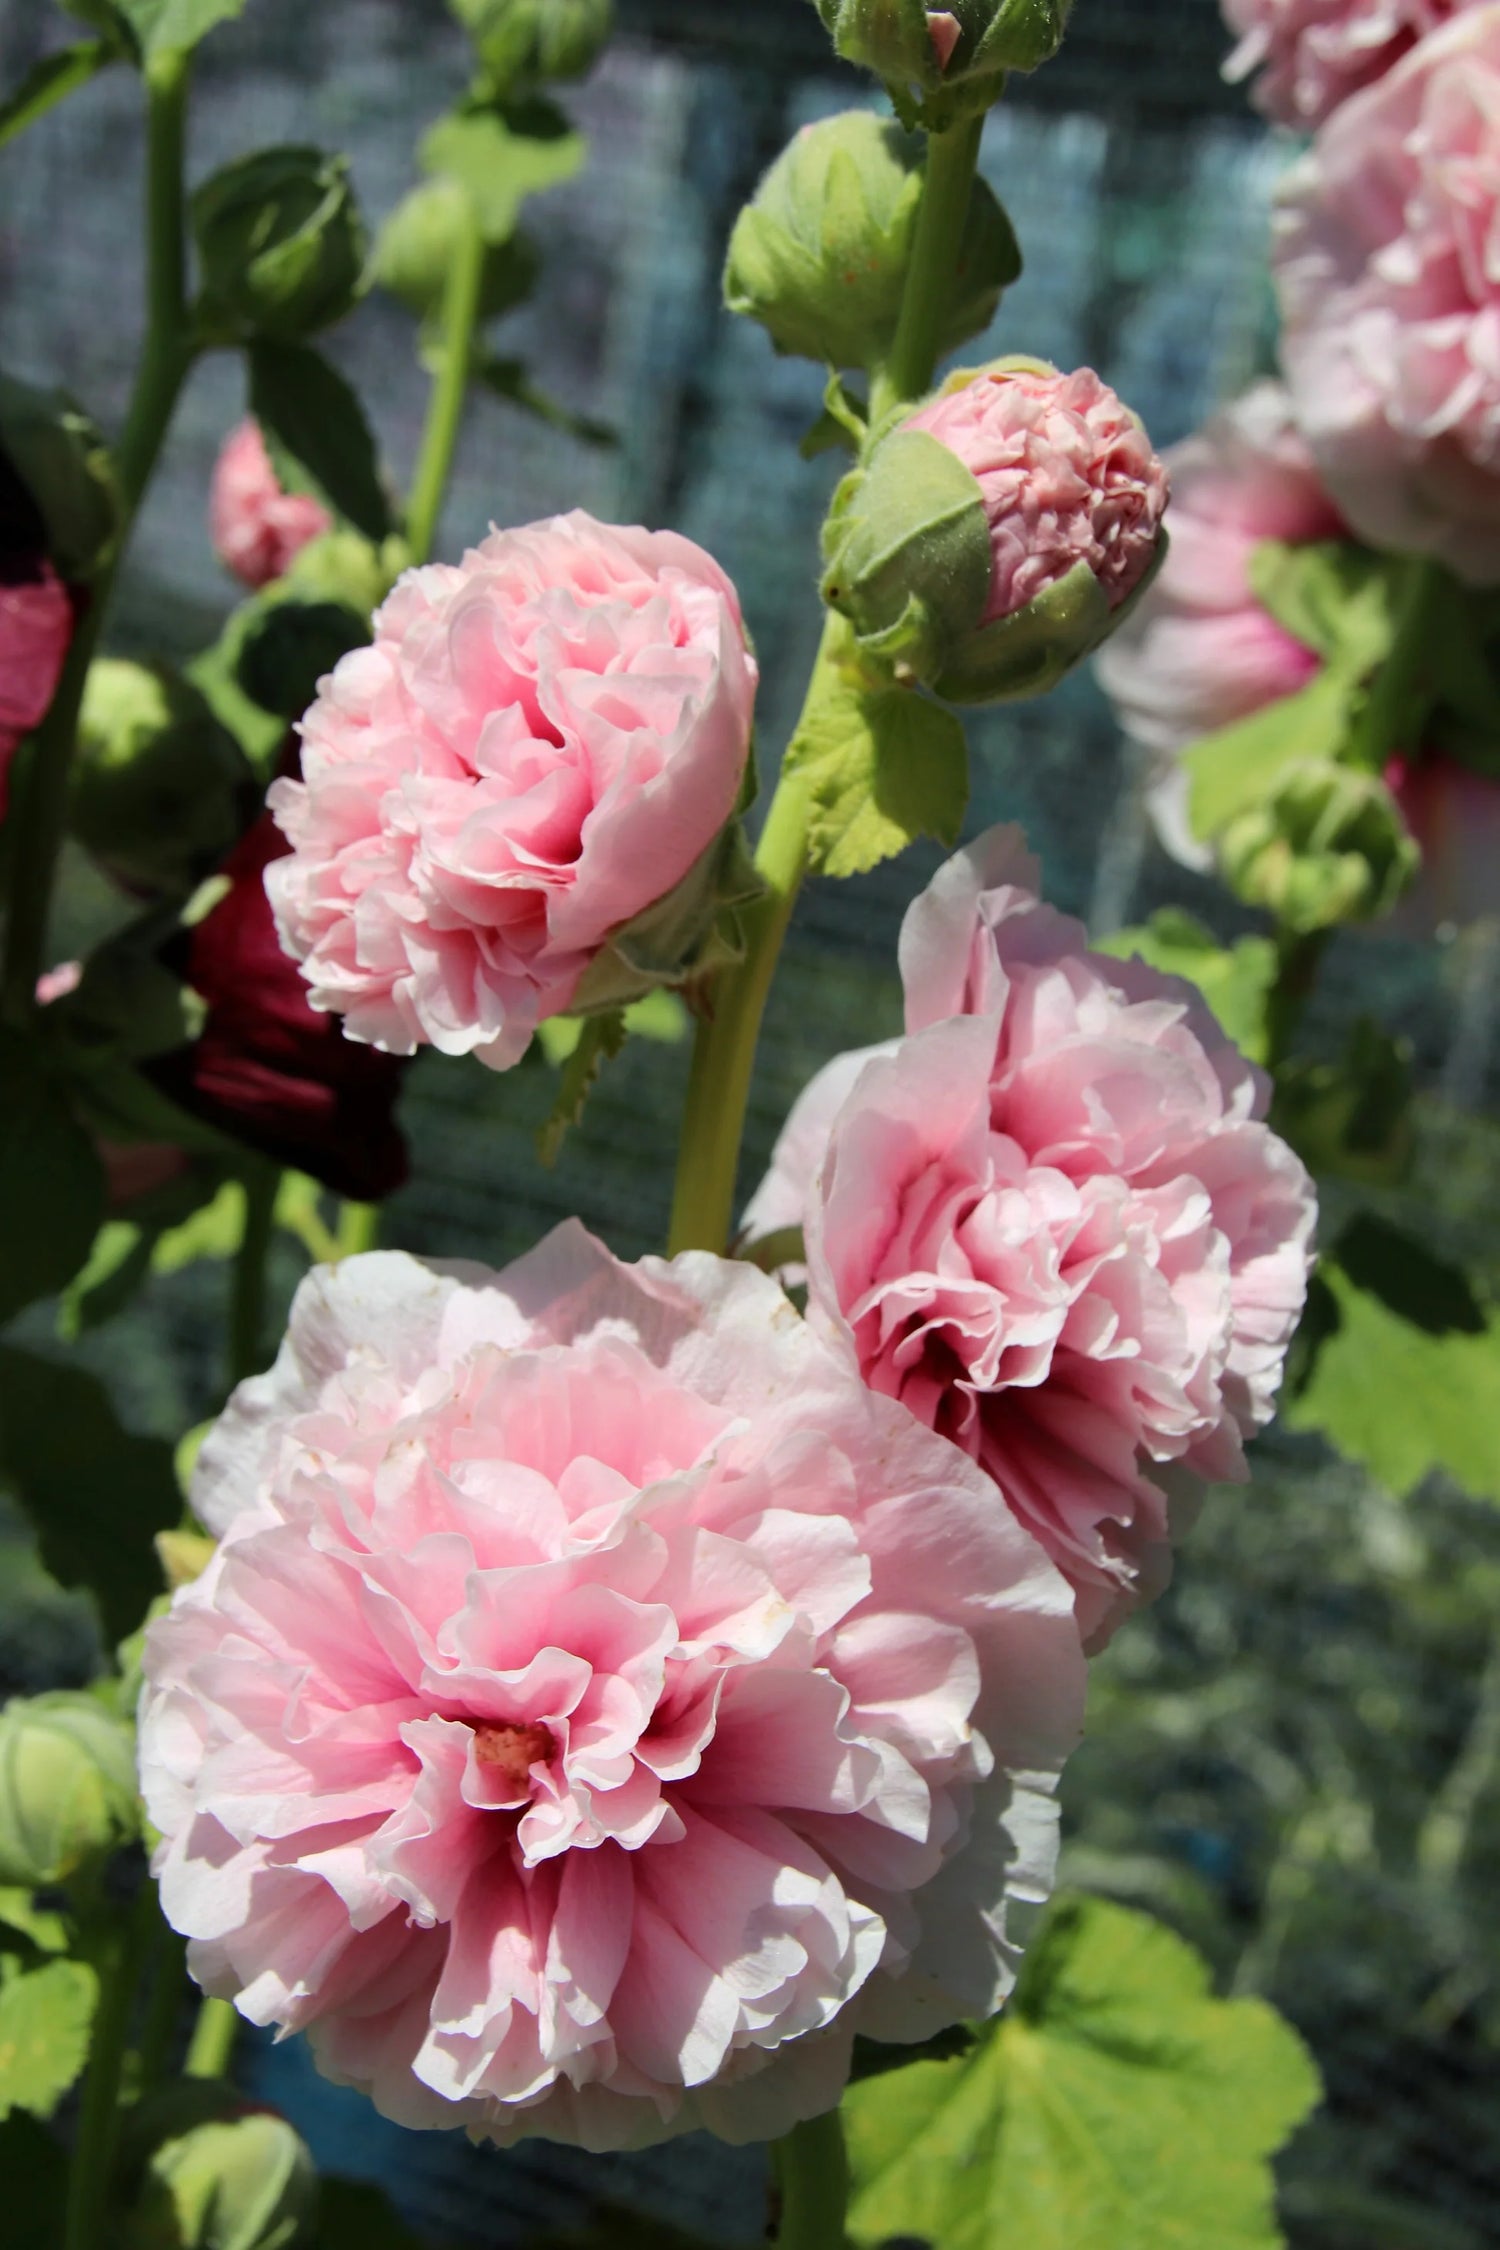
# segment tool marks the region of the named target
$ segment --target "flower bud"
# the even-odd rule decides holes
[[[922,190],[922,142],[864,110],[804,127],[772,167],[734,227],[723,284],[729,309],[761,321],[778,349],[839,367],[868,367],[888,353],[898,323]],[[964,233],[955,298],[940,343],[944,354],[989,325],[1003,289],[1020,275],[1020,254],[1009,221],[986,183],[976,180]]]
[[[0,1884],[33,1889],[58,1885],[134,1838],[140,1828],[132,1733],[92,1695],[75,1691],[58,1691],[8,1702],[0,1712]]]
[[[120,503],[109,452],[94,423],[60,391],[44,391],[0,373],[0,451],[31,500],[40,519],[38,544],[66,584],[86,582],[112,549],[120,526]]]
[[[534,89],[547,81],[579,78],[589,70],[613,30],[613,0],[449,0],[453,11],[473,41],[490,90],[502,98]]]
[[[850,620],[866,656],[958,703],[983,703],[1042,694],[1104,641],[1143,590],[1163,557],[1167,476],[1140,423],[1090,369],[1065,376],[1039,360],[1010,359],[952,377],[928,404],[877,442],[866,465],[840,487],[825,533],[824,599]]]
[[[1219,861],[1227,879],[1245,902],[1267,908],[1287,929],[1303,934],[1342,923],[1378,917],[1392,908],[1420,868],[1420,851],[1407,831],[1391,792],[1377,776],[1323,761],[1310,760],[1291,769],[1268,802],[1237,817],[1218,838]]]
[[[440,307],[454,250],[467,223],[471,197],[456,180],[437,178],[420,183],[404,198],[381,227],[372,261],[372,278],[423,320],[434,317]],[[485,320],[495,319],[529,297],[541,265],[537,251],[524,235],[514,234],[506,241],[486,245],[480,283],[479,316]]]
[[[927,0],[815,0],[840,56],[874,70],[885,82],[902,120],[938,129],[987,111],[1000,98],[1007,72],[1032,70],[1055,54],[1065,30],[1072,0],[949,0],[948,6],[930,6]]]
[[[210,331],[298,340],[329,326],[350,310],[359,295],[366,251],[365,232],[349,180],[347,160],[306,147],[277,147],[239,159],[212,176],[192,197],[192,219],[203,275],[202,314]]]
[[[130,2114],[122,2167],[130,2184],[130,2208],[121,2228],[122,2250],[291,2250],[314,2239],[319,2185],[310,2152],[292,2126],[274,2112],[245,2104],[221,2084],[186,2080],[151,2097]]]
[[[197,688],[168,669],[103,658],[90,667],[83,700],[72,780],[70,831],[100,866],[127,890],[146,895],[186,895],[228,852],[255,812],[256,783],[245,756]]]

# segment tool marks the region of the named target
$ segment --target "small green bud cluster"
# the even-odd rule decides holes
[[[1033,70],[1056,54],[1066,28],[1072,0],[948,0],[944,6],[929,5],[927,0],[814,0],[841,57],[873,70],[884,82],[902,121],[938,130],[985,112],[1000,98],[1008,72]]]
[[[140,1832],[132,1731],[92,1695],[75,1691],[58,1691],[7,1703],[0,1712],[0,1885],[34,1889],[62,1886],[94,1868]]]
[[[548,82],[575,79],[587,74],[612,33],[614,13],[613,0],[450,0],[452,10],[474,43],[490,96],[505,101],[529,94]]]
[[[295,2250],[316,2238],[319,2185],[310,2152],[292,2126],[274,2112],[241,2101],[223,2084],[195,2079],[162,2089],[131,2112],[122,2162],[130,2205],[121,2229],[122,2250]]]
[[[1417,874],[1422,859],[1388,787],[1378,776],[1328,761],[1309,760],[1292,768],[1267,801],[1233,820],[1218,839],[1219,862],[1227,879],[1245,902],[1266,908],[1289,930],[1303,935],[1347,922],[1377,918],[1393,906]]]

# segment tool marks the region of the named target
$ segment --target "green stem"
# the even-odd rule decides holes
[[[233,1270],[227,1351],[229,1387],[262,1370],[265,1363],[264,1341],[268,1262],[272,1239],[279,1175],[274,1169],[257,1172],[245,1181],[246,1205],[243,1231]]]
[[[1293,1041],[1314,990],[1331,933],[1319,931],[1300,936],[1284,932],[1278,936],[1278,972],[1267,1001],[1267,1064],[1273,1073],[1290,1057]]]
[[[146,334],[126,423],[114,457],[124,515],[115,550],[89,588],[89,607],[72,642],[51,708],[33,739],[14,809],[13,878],[0,991],[0,1016],[23,1027],[34,1012],[36,982],[44,967],[57,862],[66,830],[72,761],[86,677],[100,638],[118,567],[194,354],[185,301],[183,141],[190,58],[186,53],[171,52],[155,57],[147,67]]]
[[[1500,1632],[1498,1628],[1492,1640],[1471,1725],[1458,1757],[1438,1791],[1419,1832],[1416,1857],[1422,1874],[1451,1891],[1462,1871],[1476,1814],[1500,1775]]]
[[[920,398],[931,386],[956,285],[962,240],[972,196],[984,121],[982,115],[929,136],[926,178],[899,322],[888,361],[876,372],[872,389],[872,428],[899,403]]]
[[[837,2110],[800,2125],[773,2146],[773,2157],[781,2201],[781,2215],[776,2237],[777,2250],[844,2250],[850,2174],[841,2120]]]
[[[1412,559],[1405,566],[1406,582],[1397,605],[1394,634],[1389,654],[1373,680],[1353,735],[1354,761],[1366,770],[1380,774],[1393,754],[1411,755],[1422,746],[1417,737],[1426,714],[1424,704],[1433,684],[1429,676],[1433,657],[1433,624],[1442,601],[1455,592],[1442,566],[1428,560]]]
[[[476,211],[466,202],[463,220],[453,247],[442,303],[440,356],[407,510],[407,538],[414,563],[424,563],[431,554],[456,448],[471,373],[486,250]]]
[[[336,1240],[336,1254],[338,1259],[371,1251],[378,1247],[382,1215],[379,1205],[345,1200],[340,1211]]]
[[[149,1964],[150,1987],[136,2048],[138,2085],[143,2095],[165,2079],[171,2064],[175,2039],[186,1996],[185,1941],[173,1931],[158,1911]]]
[[[202,2079],[225,2079],[229,2074],[240,2021],[231,2003],[225,1999],[209,1996],[201,2001],[184,2066],[184,2076]]]
[[[124,1922],[111,1922],[91,1953],[100,1986],[69,2174],[61,2250],[102,2250],[108,2228],[111,2175],[121,2107],[121,2081],[138,1975],[156,1920],[155,1888],[146,1885],[134,1911]]]

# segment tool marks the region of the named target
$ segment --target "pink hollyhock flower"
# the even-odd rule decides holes
[[[215,466],[210,493],[210,532],[219,559],[244,584],[257,590],[282,576],[306,544],[333,528],[330,512],[312,495],[287,492],[280,483],[257,422],[247,416],[226,439]]]
[[[1483,775],[1442,752],[1425,751],[1417,759],[1393,758],[1384,777],[1422,854],[1422,871],[1397,908],[1394,926],[1413,936],[1429,938],[1444,928],[1461,927],[1480,919],[1500,916],[1500,781]]]
[[[625,1267],[571,1221],[502,1275],[377,1253],[307,1279],[274,1370],[242,1386],[199,1456],[193,1505],[222,1544],[149,1635],[139,1740],[165,1913],[190,1939],[194,1975],[255,2022],[307,2030],[320,2067],[403,2123],[622,2148],[704,2124],[732,2142],[770,2136],[837,2103],[855,2029],[902,2041],[994,2006],[1012,1976],[1005,1901],[1044,1894],[1053,1851],[1052,1779],[1080,1729],[1081,1662],[1065,1587],[968,1459],[865,1386],[762,1274],[701,1254]]]
[[[586,971],[616,931],[669,894],[705,862],[735,810],[749,748],[757,676],[732,584],[708,555],[678,535],[605,527],[580,512],[490,537],[459,566],[409,571],[376,616],[374,645],[343,658],[302,723],[304,781],[278,781],[267,799],[294,849],[267,878],[284,947],[301,962],[315,1007],[341,1013],[352,1036],[402,1054],[428,1043],[505,1069],[521,1057],[540,1019],[568,1010]]]
[[[1171,1506],[1200,1480],[1244,1478],[1243,1440],[1268,1420],[1306,1291],[1314,1190],[1298,1158],[1263,1124],[1269,1088],[1226,1040],[1192,987],[1140,964],[1091,953],[1082,926],[1041,903],[1019,830],[996,828],[949,862],[909,911],[900,943],[909,1036],[865,1064],[802,1185],[813,1318],[852,1341],[865,1380],[973,1454],[1075,1588],[1080,1632],[1093,1648],[1167,1575]],[[816,1079],[791,1119],[780,1160],[824,1095]],[[785,1182],[774,1210],[786,1224]]]
[[[1356,532],[1376,546],[1432,556],[1473,584],[1500,582],[1500,272],[1494,248],[1500,217],[1500,4],[1473,7],[1427,39],[1380,82],[1341,107],[1285,182],[1278,212],[1275,263],[1285,322],[1283,357],[1296,411],[1330,493]]]
[[[23,557],[0,556],[0,819],[7,809],[9,765],[20,742],[38,726],[50,707],[72,639],[75,623],[75,601],[45,557],[29,554]]]
[[[902,426],[929,433],[957,456],[979,481],[991,530],[994,570],[984,624],[1014,615],[1084,562],[1104,588],[1111,608],[1123,604],[1154,560],[1168,495],[1167,475],[1140,422],[1090,368],[1068,374],[1023,365],[988,369],[946,386]]]
[[[1233,82],[1258,74],[1253,96],[1264,114],[1294,129],[1310,130],[1322,124],[1341,103],[1391,70],[1422,37],[1477,0],[1222,0],[1224,18],[1241,41],[1225,65],[1225,76]]]

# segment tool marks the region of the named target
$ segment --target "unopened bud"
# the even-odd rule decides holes
[[[201,691],[168,669],[103,658],[91,666],[85,688],[72,781],[70,831],[101,867],[126,889],[148,896],[186,896],[231,848],[255,811],[255,778],[238,744],[216,718]]]
[[[613,30],[613,0],[449,0],[453,11],[473,42],[491,92],[505,99],[549,82],[581,77],[590,69]]]
[[[941,7],[922,0],[815,0],[840,55],[875,72],[884,81],[903,120],[939,129],[987,111],[1000,98],[1008,72],[1033,70],[1057,52],[1066,27],[1072,0],[948,0]]]
[[[366,254],[365,234],[344,160],[306,146],[273,148],[239,159],[211,177],[192,197],[192,219],[203,275],[203,318],[210,331],[296,341],[329,326],[350,310],[359,295]]]
[[[867,367],[887,356],[897,328],[922,194],[922,141],[866,111],[856,111],[804,127],[770,170],[735,226],[723,283],[729,309],[761,321],[779,349],[840,368]],[[953,300],[939,346],[945,354],[989,325],[1004,289],[1019,276],[1021,262],[1013,231],[992,190],[980,179],[972,191]]]
[[[386,220],[379,233],[372,261],[372,278],[421,319],[432,319],[441,305],[452,259],[471,222],[471,198],[459,182],[439,177],[416,185]],[[480,283],[479,318],[492,320],[525,300],[534,286],[540,266],[539,254],[525,236],[513,233],[507,240],[486,245]]]
[[[1312,759],[1292,769],[1268,802],[1234,819],[1218,838],[1219,860],[1228,881],[1245,902],[1266,908],[1289,930],[1303,934],[1344,923],[1375,918],[1392,908],[1420,868],[1420,851],[1406,829],[1390,791],[1376,775]]]
[[[138,1835],[140,1822],[131,1731],[90,1693],[58,1691],[31,1698],[11,1700],[0,1712],[0,1884],[33,1889],[61,1885]]]
[[[9,464],[36,509],[42,549],[64,581],[76,585],[87,580],[111,551],[121,525],[120,503],[109,452],[94,423],[62,392],[42,390],[0,373],[0,454]]]
[[[824,599],[850,620],[866,656],[960,704],[1012,700],[1043,693],[1100,645],[1139,596],[1162,559],[1167,477],[1140,423],[1089,369],[1065,376],[1043,362],[1012,359],[953,376],[932,401],[877,442],[866,465],[841,486],[825,534]]]
[[[121,2227],[122,2250],[293,2250],[315,2238],[319,2185],[310,2153],[295,2129],[276,2113],[241,2102],[224,2085],[190,2080],[146,2099],[130,2116],[122,2159],[130,2205]]]

